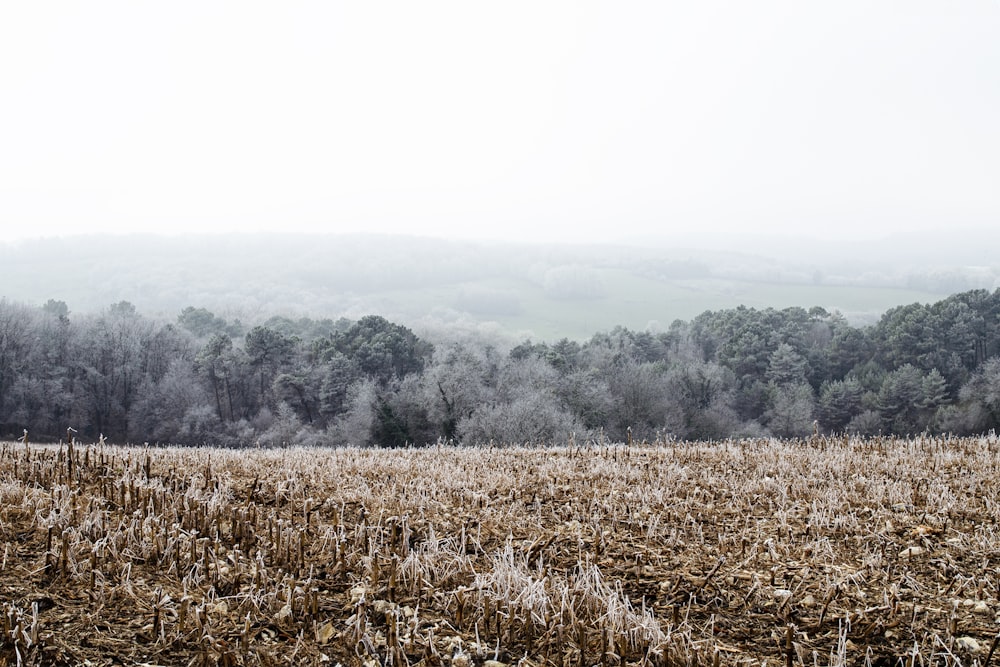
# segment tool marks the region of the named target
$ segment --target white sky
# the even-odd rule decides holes
[[[1000,225],[1000,1],[780,1],[546,2],[411,1],[301,2],[92,2],[4,2],[0,7],[0,241],[72,232],[370,231],[531,240],[602,240],[631,235],[745,231],[857,237],[914,228],[983,227]]]

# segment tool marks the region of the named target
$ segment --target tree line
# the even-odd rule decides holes
[[[904,435],[924,432],[979,433],[1000,427],[1000,291],[973,290],[930,304],[912,304],[891,309],[873,326],[853,327],[840,314],[819,308],[754,309],[745,307],[705,312],[689,322],[676,321],[665,332],[633,331],[620,326],[584,341],[530,342],[507,346],[475,337],[419,336],[410,329],[375,315],[356,320],[273,317],[255,325],[226,320],[203,308],[186,307],[172,323],[149,319],[124,300],[96,314],[71,315],[65,302],[51,300],[40,308],[0,299],[0,435],[55,439],[71,425],[87,440],[241,446],[289,444],[421,445],[442,440],[475,443],[567,442],[571,439],[713,439],[744,436],[800,437],[813,432]]]

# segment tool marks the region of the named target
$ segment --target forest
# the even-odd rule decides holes
[[[669,439],[706,440],[734,437],[797,437],[814,432],[863,434],[980,433],[1000,427],[1000,291],[971,290],[928,304],[915,303],[890,309],[872,326],[852,327],[842,315],[819,308],[736,308],[706,312],[656,333],[617,327],[580,341],[506,343],[471,333],[417,335],[412,329],[373,314],[356,320],[273,317],[250,325],[189,305],[171,322],[145,316],[125,300],[96,313],[74,314],[65,302],[50,300],[41,307],[0,299],[0,436],[55,440],[74,427],[80,440],[162,444],[242,446],[309,445],[418,446],[441,441],[467,444]]]

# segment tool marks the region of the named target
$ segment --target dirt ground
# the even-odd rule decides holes
[[[301,449],[258,450],[0,445],[0,665],[486,665],[938,665],[996,662],[1000,582],[1000,443],[995,438],[815,439],[800,441],[755,440],[708,443],[489,448],[437,447],[417,450]]]

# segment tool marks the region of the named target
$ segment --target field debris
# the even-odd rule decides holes
[[[0,665],[341,665],[506,667],[512,665],[963,665],[988,662],[995,649],[1000,592],[1000,443],[994,438],[815,438],[798,441],[763,439],[702,443],[403,449],[249,449],[50,446],[0,442]]]

